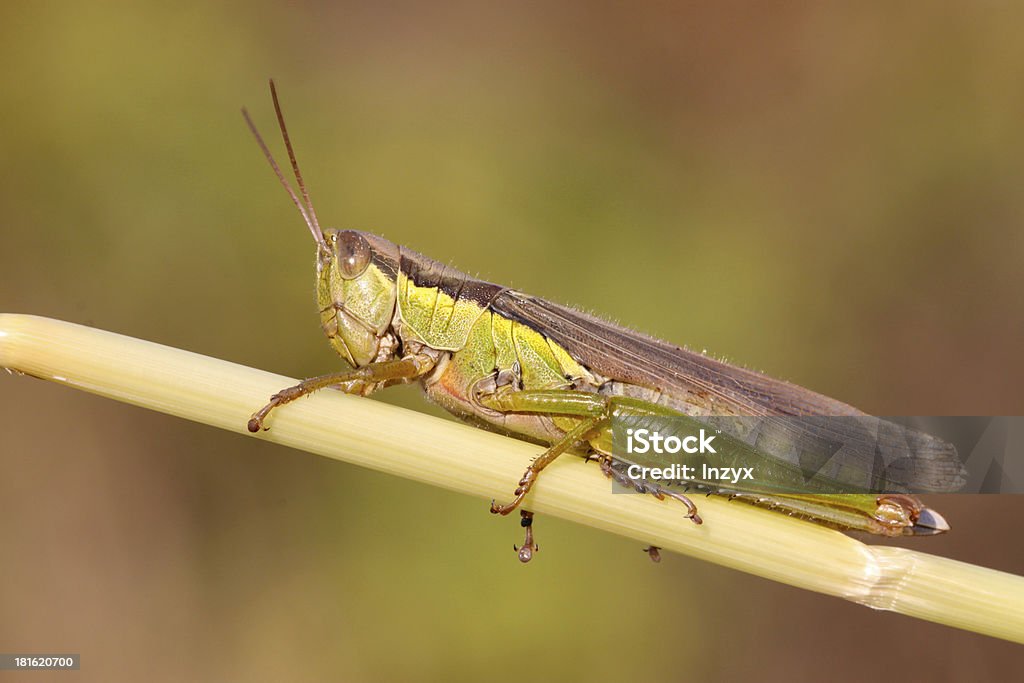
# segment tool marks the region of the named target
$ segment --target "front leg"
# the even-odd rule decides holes
[[[263,421],[273,409],[324,388],[337,385],[349,385],[345,388],[354,388],[397,380],[412,380],[430,371],[435,362],[427,356],[410,356],[399,360],[375,362],[356,369],[323,375],[307,379],[294,386],[284,389],[273,395],[268,403],[252,415],[247,426],[248,430],[254,433],[266,428]]]

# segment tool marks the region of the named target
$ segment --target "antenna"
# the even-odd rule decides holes
[[[302,177],[287,130],[273,79],[269,81],[273,101],[279,125],[286,147],[297,183],[305,203],[303,203],[288,182],[252,120],[246,108],[242,108],[242,114],[249,128],[269,163],[283,186],[300,212],[315,240],[322,249],[326,250],[327,246],[308,192]]]

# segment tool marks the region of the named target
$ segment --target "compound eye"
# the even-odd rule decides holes
[[[357,278],[366,270],[371,258],[371,251],[369,245],[364,237],[356,231],[345,230],[335,233],[334,244],[337,257],[339,270],[343,278],[351,280]]]

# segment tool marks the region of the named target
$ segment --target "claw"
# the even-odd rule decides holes
[[[498,504],[496,501],[492,500],[490,508],[490,512],[493,514],[499,514],[503,516],[507,515],[517,508],[523,497],[520,493],[511,503],[505,504]]]
[[[688,512],[688,516],[695,524],[700,525],[703,521],[697,512],[696,506],[687,496],[667,490],[663,490],[664,495],[675,499],[686,505]]]
[[[534,553],[539,551],[539,546],[534,542],[532,527],[533,517],[533,513],[523,510],[521,512],[521,525],[525,530],[525,537],[523,547],[512,546],[517,551],[520,562],[525,563],[529,562],[532,558]]]
[[[520,481],[518,486],[514,492],[514,498],[510,503],[504,504],[497,504],[493,499],[491,505],[490,510],[492,514],[496,514],[507,515],[519,506],[531,488],[537,476],[536,472],[532,470],[528,470]]]

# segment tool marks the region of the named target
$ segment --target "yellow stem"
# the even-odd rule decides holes
[[[487,499],[505,499],[537,452],[535,446],[444,420],[334,391],[324,391],[275,412],[270,419],[271,430],[254,436],[245,431],[249,415],[277,390],[296,383],[289,378],[141,340],[60,321],[28,315],[0,314],[0,366],[111,398],[322,455]],[[563,458],[550,465],[526,499],[526,507],[535,512],[557,516],[791,585],[944,624],[1024,643],[1024,577],[901,548],[871,546],[837,532],[768,511],[715,498],[700,499],[701,527],[686,520],[683,506],[641,495],[612,495],[610,484],[596,467],[576,458]]]

